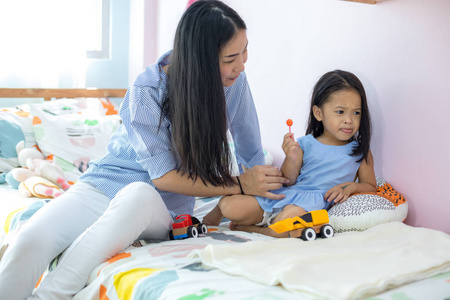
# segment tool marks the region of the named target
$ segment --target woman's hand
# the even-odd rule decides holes
[[[257,196],[266,197],[270,199],[279,200],[283,199],[286,196],[283,194],[276,194],[269,192],[272,190],[276,190],[282,187],[284,184],[289,183],[289,179],[285,178],[282,173],[278,168],[270,166],[265,166],[259,165],[251,168],[239,176],[243,190],[246,195],[252,195]]]

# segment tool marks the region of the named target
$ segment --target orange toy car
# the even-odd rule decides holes
[[[282,233],[290,230],[290,237],[298,237],[306,241],[315,240],[318,232],[322,238],[330,238],[334,236],[334,231],[333,227],[329,223],[329,219],[327,210],[314,210],[316,211],[311,211],[300,216],[285,219],[271,225],[268,227],[278,233]]]
[[[188,238],[192,237],[193,238],[197,238],[199,233],[207,233],[207,226],[203,223],[200,222],[197,218],[193,217],[188,214],[184,214],[177,216],[176,221],[172,225],[173,229],[169,232],[169,236],[171,240]]]

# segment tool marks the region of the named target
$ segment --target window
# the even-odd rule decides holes
[[[110,59],[110,0],[93,0],[89,2],[87,9],[87,22],[89,23],[88,28],[91,28],[88,32],[89,34],[87,38],[87,48],[86,57],[94,59]]]

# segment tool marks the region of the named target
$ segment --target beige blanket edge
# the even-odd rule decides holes
[[[350,232],[339,234],[329,239],[318,239],[309,243],[298,239],[276,239],[265,241],[252,241],[241,244],[219,245],[210,245],[202,250],[196,250],[189,254],[191,258],[200,260],[204,266],[217,269],[230,274],[244,277],[266,285],[283,285],[286,289],[313,299],[359,299],[375,295],[390,288],[426,278],[438,274],[450,271],[450,236],[443,232],[430,229],[412,227],[399,222],[393,222],[375,226],[363,232]]]

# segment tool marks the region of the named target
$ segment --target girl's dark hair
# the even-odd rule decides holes
[[[171,119],[173,144],[180,161],[179,171],[183,174],[188,174],[194,181],[200,178],[204,184],[208,183],[215,186],[224,185],[231,186],[235,183],[230,173],[231,160],[227,137],[226,101],[221,77],[219,61],[219,54],[222,48],[234,37],[238,30],[246,29],[245,23],[235,11],[220,1],[213,1],[203,0],[191,4],[183,15],[177,27],[168,75],[168,95],[163,104],[163,113]]]
[[[358,77],[353,74],[352,73],[340,70],[336,70],[327,73],[322,76],[316,84],[312,92],[310,112],[306,134],[311,134],[316,138],[322,135],[324,131],[323,123],[316,119],[313,113],[313,108],[316,104],[319,108],[329,101],[330,96],[334,93],[341,90],[354,90],[360,95],[362,108],[360,128],[357,133],[350,141],[356,140],[359,144],[353,150],[351,156],[362,156],[358,163],[364,159],[367,161],[368,154],[370,149],[371,131],[371,120],[367,102],[366,94],[363,86]]]

